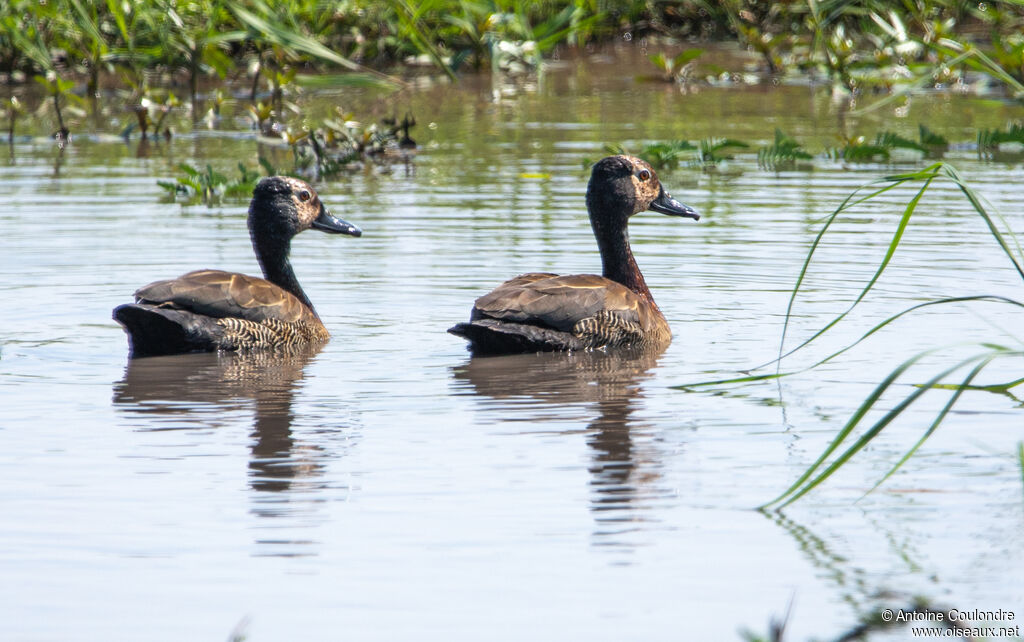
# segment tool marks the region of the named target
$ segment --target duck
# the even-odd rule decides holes
[[[252,245],[263,274],[263,278],[232,272],[208,269],[193,271],[174,279],[155,281],[134,292],[135,302],[118,306],[113,311],[113,318],[122,325],[128,336],[130,357],[139,357],[210,351],[243,352],[262,350],[286,350],[326,341],[330,335],[298,281],[288,257],[293,236],[309,229],[357,237],[363,234],[358,227],[333,215],[323,204],[315,190],[306,182],[292,177],[272,176],[261,179],[254,189],[247,220]]]
[[[671,216],[700,220],[698,212],[674,199],[662,186],[653,168],[644,160],[628,155],[614,155],[602,159],[593,166],[586,193],[586,204],[602,262],[602,274],[561,275],[538,272],[522,274],[503,283],[475,301],[468,322],[456,324],[447,331],[468,340],[468,348],[472,354],[502,354],[603,349],[623,347],[663,349],[671,342],[671,331],[667,321],[655,302],[630,249],[628,226],[630,217],[648,210]]]

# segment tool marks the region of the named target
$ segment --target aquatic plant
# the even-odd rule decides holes
[[[871,143],[867,143],[864,136],[853,137],[845,140],[843,147],[827,149],[825,154],[835,160],[842,160],[850,162],[884,162],[890,160],[892,150],[903,149],[920,152],[925,155],[940,156],[948,145],[945,139],[922,127],[919,131],[920,141],[915,141],[895,133],[887,131],[877,133]]]
[[[162,100],[156,97],[156,93],[147,91],[145,95],[138,104],[132,107],[137,119],[137,124],[143,140],[147,139],[151,127],[154,137],[159,136],[162,129],[165,139],[170,139],[172,135],[170,128],[164,125],[167,117],[173,109],[179,106],[180,102],[172,92],[167,92]],[[126,139],[134,129],[134,124],[129,126],[121,133]],[[155,122],[152,117],[154,112],[160,114]]]
[[[88,75],[87,95],[94,98],[98,92],[100,71],[109,64],[111,52],[111,43],[103,32],[104,28],[101,16],[102,9],[98,3],[83,3],[78,0],[67,0],[72,12],[57,14],[64,20],[74,20],[77,29],[62,29],[66,40],[70,37],[69,44],[76,50],[83,61]]]
[[[960,176],[953,166],[939,162],[919,171],[885,177],[869,185],[871,191],[862,197],[860,188],[844,200],[825,221],[810,248],[789,298],[777,359],[751,370],[776,365],[776,373],[747,375],[730,379],[679,386],[682,390],[713,386],[724,386],[775,379],[813,370],[839,356],[902,317],[938,305],[973,303],[995,303],[1024,309],[1024,302],[1000,296],[980,295],[944,298],[917,304],[889,317],[876,325],[855,342],[798,371],[782,372],[778,369],[786,358],[806,348],[848,316],[867,295],[890,263],[921,200],[935,180],[944,179],[953,183],[984,222],[997,245],[1024,282],[1024,253],[1005,224],[1002,230],[984,205],[982,199]],[[843,212],[900,186],[919,184],[917,192],[906,205],[883,259],[872,276],[849,307],[795,347],[787,350],[785,343],[796,300],[821,240]],[[966,358],[961,358],[915,387],[913,391],[853,440],[854,431],[863,424],[868,413],[877,409],[882,398],[913,367],[928,357],[941,353],[942,348],[929,349],[906,359],[885,377],[849,418],[826,449],[792,485],[764,506],[785,506],[797,500],[826,480],[866,446],[903,413],[928,392],[945,390],[951,393],[945,405],[920,437],[868,492],[882,484],[906,463],[938,428],[965,391],[981,391],[1010,395],[1013,388],[1024,384],[1024,377],[1010,381],[980,386],[972,383],[992,362],[1024,359],[1024,350],[987,342],[977,345],[978,351]],[[963,378],[950,384],[948,378],[959,372]],[[852,441],[841,453],[835,453],[848,439]],[[1015,253],[1007,237],[1014,240]]]
[[[741,41],[746,43],[749,48],[757,52],[765,62],[770,74],[777,74],[783,70],[782,47],[789,44],[792,36],[786,26],[780,22],[780,18],[785,19],[786,12],[782,3],[770,3],[761,15],[756,14],[753,10],[740,0],[731,0],[720,3],[727,15],[731,26]]]
[[[255,186],[261,176],[258,171],[250,170],[241,161],[237,166],[240,176],[231,180],[223,174],[214,170],[209,163],[204,170],[183,162],[177,166],[184,174],[173,182],[157,181],[158,185],[166,190],[168,197],[172,200],[180,200],[185,204],[203,203],[211,207],[221,203],[224,198],[246,199],[250,197]],[[277,170],[264,158],[260,156],[259,161],[267,176],[278,174]]]
[[[383,127],[373,123],[365,124],[357,120],[353,114],[336,108],[338,119],[326,119],[316,125],[304,123],[286,126],[273,120],[273,112],[267,105],[260,103],[249,107],[254,123],[263,136],[278,139],[290,148],[292,156],[291,174],[316,179],[336,176],[344,172],[353,172],[372,165],[386,170],[394,162],[409,163],[411,149],[416,146],[409,133],[417,122],[410,112],[400,120],[393,118],[385,119]],[[177,166],[185,174],[172,182],[162,181],[157,183],[173,198],[181,198],[188,203],[202,202],[211,205],[217,204],[225,197],[248,196],[258,175],[239,163],[240,178],[229,179],[208,165],[204,170],[184,163]],[[139,109],[137,113],[143,131],[153,126],[158,132],[162,119],[154,123],[149,117],[149,109]],[[269,176],[278,173],[261,155],[258,160]],[[165,128],[164,137],[170,136]]]
[[[656,169],[672,169],[678,166],[685,153],[697,149],[693,144],[684,140],[658,142],[645,145],[637,155],[649,163]]]
[[[156,29],[156,36],[159,44],[158,57],[171,68],[182,67],[187,71],[189,82],[189,91],[194,114],[198,112],[198,83],[201,73],[212,71],[222,80],[235,65],[229,54],[229,44],[243,40],[245,35],[243,31],[231,28],[227,4],[222,0],[191,0],[187,3],[176,0],[155,0],[156,7],[173,27]]]
[[[688,49],[671,58],[667,57],[662,53],[653,54],[648,56],[652,64],[662,72],[661,80],[668,82],[675,82],[680,81],[684,78],[685,72],[689,65],[694,61],[703,53],[703,49]]]
[[[276,3],[272,6],[259,0],[251,0],[253,12],[233,4],[230,10],[245,29],[245,37],[257,50],[252,98],[255,102],[256,85],[261,74],[269,64],[276,95],[280,90],[280,76],[274,83],[275,74],[295,74],[295,69],[289,69],[291,64],[299,62],[306,58],[338,65],[355,73],[350,81],[354,84],[395,87],[403,84],[397,78],[368,68],[338,53],[323,43],[328,38],[325,32],[329,24],[323,17],[328,12],[316,11],[312,16],[294,3]],[[311,25],[321,30],[313,37],[304,34],[303,30]]]
[[[991,156],[994,151],[998,150],[1000,145],[1007,143],[1015,143],[1020,145],[1024,145],[1024,126],[1020,123],[1009,123],[1006,130],[993,130],[985,129],[979,131],[977,137],[978,153],[982,156]]]
[[[749,147],[747,143],[734,139],[725,138],[725,139],[710,138],[700,140],[697,157],[693,162],[694,166],[706,171],[713,171],[722,161],[731,160],[736,152]]]
[[[1020,466],[1022,477],[1022,482],[1024,482],[1024,441],[1018,443],[1018,461]],[[1024,484],[1021,486],[1024,487]]]
[[[660,171],[669,171],[678,167],[681,161],[687,157],[693,157],[689,153],[698,148],[686,140],[656,142],[647,144],[637,152],[630,151],[622,144],[607,144],[603,145],[603,151],[610,155],[629,155],[638,157],[648,162],[651,166]],[[584,169],[589,170],[598,160],[587,158],[581,163]]]
[[[325,72],[338,65],[354,73],[399,86],[401,81],[365,66],[389,65],[417,55],[454,80],[455,72],[466,59],[479,69],[489,60],[496,70],[531,69],[560,46],[576,47],[604,38],[660,34],[680,40],[691,38],[734,37],[762,58],[770,74],[788,67],[823,73],[852,93],[868,85],[904,90],[961,79],[963,69],[972,69],[1003,82],[1011,91],[1024,94],[1024,12],[1017,1],[997,0],[973,7],[951,0],[927,0],[901,5],[898,11],[884,1],[818,0],[788,3],[721,2],[647,2],[605,3],[592,0],[550,0],[523,4],[508,0],[390,0],[383,2],[351,0],[325,11],[320,0],[247,1],[233,4],[223,0],[158,0],[146,3],[126,3],[115,0],[87,3],[80,0],[9,0],[0,7],[0,71],[38,75],[53,71],[51,52],[59,52],[62,73],[85,74],[88,95],[98,92],[101,73],[123,73],[122,81],[141,94],[147,82],[144,70],[186,74],[194,106],[198,80],[205,75],[223,77],[247,68],[255,85],[291,68]],[[696,53],[684,53],[685,58],[654,57],[665,78],[675,78]]]
[[[922,124],[919,124],[919,140],[921,145],[925,148],[927,157],[935,157],[943,155],[949,148],[949,143],[946,138],[932,131]]]
[[[773,145],[759,148],[757,155],[757,161],[760,168],[774,170],[796,167],[798,160],[808,160],[814,158],[811,154],[805,151],[796,140],[784,134],[778,127],[775,131],[775,137]]]
[[[13,143],[17,118],[25,112],[25,108],[16,95],[4,100],[2,104],[8,120],[8,142]]]
[[[42,86],[47,94],[52,97],[52,106],[59,128],[53,135],[59,146],[63,147],[70,142],[71,133],[64,120],[61,104],[81,102],[81,98],[70,92],[74,87],[74,81],[64,80],[54,73],[47,76],[36,76],[35,80]]]

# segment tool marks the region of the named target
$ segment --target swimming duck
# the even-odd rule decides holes
[[[302,180],[274,175],[263,179],[255,187],[248,214],[248,226],[253,247],[265,278],[216,270],[197,270],[174,279],[154,282],[135,291],[135,304],[125,304],[114,309],[113,317],[127,330],[132,357],[203,351],[243,351],[263,349],[286,349],[326,340],[330,335],[297,280],[288,257],[292,238],[307,229],[359,237],[362,233],[359,228],[332,215],[321,202],[315,190]]]
[[[579,350],[623,346],[663,348],[671,341],[671,332],[634,259],[628,239],[628,219],[644,210],[699,220],[699,213],[671,197],[661,185],[652,167],[641,159],[624,155],[605,157],[594,165],[586,194],[586,203],[602,261],[602,275],[559,275],[548,273],[526,273],[505,282],[489,293],[476,300],[468,323],[459,323],[447,331],[470,340],[469,350],[477,354]]]

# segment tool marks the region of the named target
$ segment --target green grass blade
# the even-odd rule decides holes
[[[919,398],[949,374],[979,359],[978,356],[971,357],[943,371],[918,388],[884,415],[853,444],[813,479],[809,479],[827,458],[852,431],[874,405],[889,386],[911,365],[936,350],[930,350],[919,354],[906,361],[889,375],[872,393],[855,413],[826,450],[789,490],[765,505],[777,504],[784,499],[779,508],[791,504],[822,483],[881,432],[887,426]]]
[[[986,357],[971,370],[961,383],[956,388],[948,401],[929,427],[921,437],[882,478],[863,495],[861,499],[875,490],[886,481],[912,456],[916,453],[921,446],[935,431],[961,396],[964,391],[969,389],[970,384],[974,379],[998,354],[994,353]]]
[[[888,375],[872,392],[862,403],[829,445],[818,458],[793,484],[777,497],[764,504],[760,508],[765,508],[780,502],[794,493],[802,486],[841,444],[882,395],[908,368],[921,359],[937,350],[933,349],[919,354],[905,361]]]
[[[962,191],[976,211],[983,219],[997,242],[1011,261],[1020,276],[1024,279],[1024,268],[1017,259],[994,223],[992,218],[982,204],[981,199],[973,189],[963,182],[955,168],[946,165],[943,169],[945,175],[951,179]]]
[[[920,200],[943,164],[937,163],[920,172],[888,177],[882,180],[892,183],[854,202],[850,202],[859,189],[849,196],[830,216],[813,242],[799,274],[787,307],[780,344],[778,360],[785,358],[809,344],[833,327],[849,314],[863,299],[872,288],[889,263],[901,239],[905,229]],[[905,182],[922,179],[926,182],[906,207],[882,263],[854,302],[843,312],[809,338],[788,352],[784,351],[785,340],[795,300],[820,241],[832,223],[843,210],[875,197]]]
[[[872,328],[853,343],[833,353],[811,365],[801,372],[813,369],[822,365],[856,346],[886,326],[907,314],[930,306],[975,301],[1001,302],[1024,308],[1024,303],[1005,297],[994,295],[977,295],[973,296],[944,298],[915,305],[896,314],[881,322]]]
[[[341,56],[318,41],[280,26],[237,6],[232,6],[231,9],[242,23],[259,34],[264,39],[270,43],[300,51],[320,59],[332,62],[352,70],[376,76],[395,85],[404,84],[398,79],[366,67]]]
[[[1024,490],[1024,441],[1018,443],[1018,459],[1020,466],[1022,478],[1022,490]]]
[[[755,382],[776,379],[798,373],[793,372],[791,373],[779,373],[759,375],[752,375],[734,378],[698,382],[686,384],[671,386],[672,389],[687,390],[691,388],[702,387],[709,387],[721,385],[730,385]]]
[[[672,389],[687,390],[694,388],[749,383],[786,377],[804,373],[823,365],[853,348],[900,318],[913,312],[932,306],[979,301],[1004,303],[1024,308],[1024,302],[997,295],[975,295],[960,297],[952,297],[929,301],[912,306],[878,323],[854,342],[839,350],[802,369],[783,373],[779,372],[773,374],[759,375],[746,374],[740,377],[695,382],[671,386]],[[1024,378],[1003,384],[977,388],[997,392],[1004,392],[1017,385],[1024,383]],[[762,368],[776,363],[775,359],[750,370]]]
[[[456,77],[450,66],[444,62],[440,52],[432,42],[432,36],[424,32],[419,22],[423,12],[429,7],[429,3],[420,3],[418,10],[404,0],[393,0],[391,3],[406,35],[420,51],[426,53],[434,63],[436,67],[443,71],[452,82],[456,81]]]

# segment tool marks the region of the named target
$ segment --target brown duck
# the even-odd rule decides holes
[[[696,211],[672,198],[661,185],[651,166],[641,159],[623,155],[606,157],[594,165],[585,198],[602,261],[602,275],[557,275],[549,273],[527,273],[505,282],[475,301],[469,322],[456,324],[449,332],[470,340],[469,350],[478,354],[579,350],[624,346],[663,348],[671,341],[671,331],[648,288],[631,252],[628,235],[628,218],[642,211],[651,210],[669,215],[700,219]]]
[[[330,335],[297,280],[288,257],[292,238],[307,229],[360,237],[360,228],[331,215],[310,185],[295,178],[275,176],[262,179],[255,188],[248,215],[248,226],[253,247],[265,278],[215,270],[193,271],[175,279],[154,282],[135,291],[135,302],[114,308],[113,317],[127,330],[132,357],[203,351],[241,351],[267,349],[286,349],[326,340]]]

